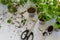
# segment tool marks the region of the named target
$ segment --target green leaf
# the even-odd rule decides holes
[[[54,29],[60,29],[60,25],[59,25],[55,23],[54,25]]]
[[[60,5],[58,5],[58,12],[60,12]]]
[[[56,22],[54,25],[55,30],[56,29],[60,29],[60,17],[57,17]]]
[[[28,0],[20,0],[20,5],[24,5],[23,4],[27,3]]]
[[[53,4],[55,7],[58,3],[57,0],[53,0]]]
[[[11,3],[9,3],[8,6],[8,11],[12,13],[16,12],[17,10],[17,8],[12,6],[14,5]]]
[[[25,24],[26,20],[27,19],[23,19],[22,18],[21,23],[23,23],[23,26]]]
[[[5,5],[9,3],[9,0],[1,0],[1,3]]]
[[[13,20],[9,19],[8,18],[7,23],[11,23],[12,21]]]

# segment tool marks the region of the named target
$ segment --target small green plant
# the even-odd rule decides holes
[[[13,20],[9,19],[8,18],[7,23],[11,23],[12,21]]]
[[[56,24],[55,22],[54,27],[56,29],[60,29],[60,18],[59,16],[56,20]]]
[[[22,24],[23,22],[23,26],[26,22],[26,19],[22,19],[21,22]]]
[[[52,18],[55,18],[56,19],[56,23],[54,24],[54,28],[57,29],[59,28],[60,30],[60,3],[56,0],[51,1],[53,0],[31,0],[31,2],[32,2],[37,5],[35,6],[39,9],[37,9],[39,14],[38,17],[39,20],[44,21],[48,21]]]
[[[28,0],[1,0],[1,3],[8,6],[9,7],[7,7],[9,12],[13,13],[17,11],[17,6],[25,4],[25,2],[26,4]],[[15,4],[16,6],[14,6]]]

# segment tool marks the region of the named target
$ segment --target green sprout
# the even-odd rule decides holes
[[[23,26],[26,22],[26,19],[22,19],[21,22],[22,24],[23,22]]]
[[[45,21],[45,15],[42,13],[38,15],[38,19],[41,21]]]
[[[12,21],[13,20],[9,19],[8,18],[7,23],[11,23]]]
[[[8,5],[8,11],[12,13],[17,11],[17,8],[12,5],[14,4],[10,3]]]
[[[41,21],[45,21],[43,22],[48,21],[53,17],[47,13],[48,14],[44,13],[40,13],[38,16],[38,19]]]

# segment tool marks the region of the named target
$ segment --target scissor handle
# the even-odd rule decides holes
[[[32,39],[30,40],[33,40],[34,36],[33,32],[32,32],[28,35],[27,40],[28,40],[31,35],[32,37]]]
[[[30,36],[32,36],[32,40],[33,40],[34,36],[32,31],[28,36],[29,30],[25,30],[21,35],[21,39],[23,40],[27,39],[25,40],[28,40]],[[24,38],[22,37],[24,33],[26,33]]]
[[[30,30],[25,30],[21,35],[21,39],[25,39],[26,38],[29,31]],[[26,34],[24,38],[22,37],[25,32]]]

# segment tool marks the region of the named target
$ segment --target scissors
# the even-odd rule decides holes
[[[30,36],[32,36],[32,39],[31,40],[33,40],[34,36],[33,32],[30,32],[30,30],[26,30],[21,34],[21,38],[22,40],[28,40]],[[22,37],[24,33],[26,33],[24,38]],[[30,33],[29,32],[30,32]]]

